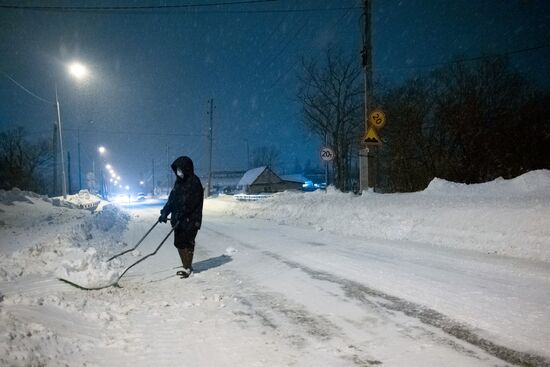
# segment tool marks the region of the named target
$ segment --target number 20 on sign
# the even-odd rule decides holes
[[[382,111],[377,109],[378,110],[373,110],[369,115],[369,126],[371,126],[375,128],[376,129],[381,129],[385,124],[386,120],[385,115]]]
[[[334,159],[335,154],[332,148],[328,147],[329,146],[325,146],[323,147],[322,147],[320,152],[320,156],[323,161],[330,161]]]

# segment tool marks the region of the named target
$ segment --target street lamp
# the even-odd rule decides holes
[[[72,62],[68,67],[70,74],[74,76],[76,78],[80,80],[86,78],[88,75],[88,69],[82,64],[78,62]]]
[[[105,200],[106,196],[106,185],[104,177],[104,170],[102,166],[102,163],[100,163],[100,167],[101,167],[100,171],[101,177],[101,188],[100,193],[101,191],[101,195]],[[104,146],[99,146],[98,149],[98,151],[101,157],[104,156],[107,150],[106,149]]]
[[[60,106],[59,102],[58,93],[57,82],[55,85],[56,110],[57,114],[57,122],[59,133],[59,139],[61,156],[62,176],[62,195],[65,200],[67,196],[67,182],[65,169],[64,156],[64,152],[62,134],[62,128],[60,114]],[[69,73],[74,76],[78,79],[84,79],[88,74],[87,68],[80,63],[73,63],[69,65]]]

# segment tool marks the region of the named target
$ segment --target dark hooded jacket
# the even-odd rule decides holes
[[[171,167],[176,177],[176,181],[171,191],[167,202],[160,213],[166,216],[172,214],[171,224],[174,225],[178,222],[180,223],[175,230],[197,230],[201,227],[203,202],[203,187],[199,179],[194,173],[193,161],[188,156],[183,156],[178,158],[172,163]],[[184,173],[183,179],[176,175],[177,167]]]

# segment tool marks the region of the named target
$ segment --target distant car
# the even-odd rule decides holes
[[[144,201],[146,198],[146,194],[144,193],[140,193],[136,194],[136,200],[139,201]]]

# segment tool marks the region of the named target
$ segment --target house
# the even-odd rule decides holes
[[[293,174],[291,175],[285,175],[281,176],[281,179],[285,182],[286,186],[286,190],[303,190],[305,186],[309,183],[312,185],[311,181],[304,177],[303,175],[299,174]]]
[[[288,190],[303,190],[304,186],[308,181],[306,178],[301,175],[293,175],[279,176],[266,166],[262,166],[250,170],[245,173],[238,184],[238,189],[247,194],[273,193]]]
[[[238,188],[247,194],[272,193],[285,190],[284,181],[267,166],[262,166],[247,171],[240,180],[238,184]]]

